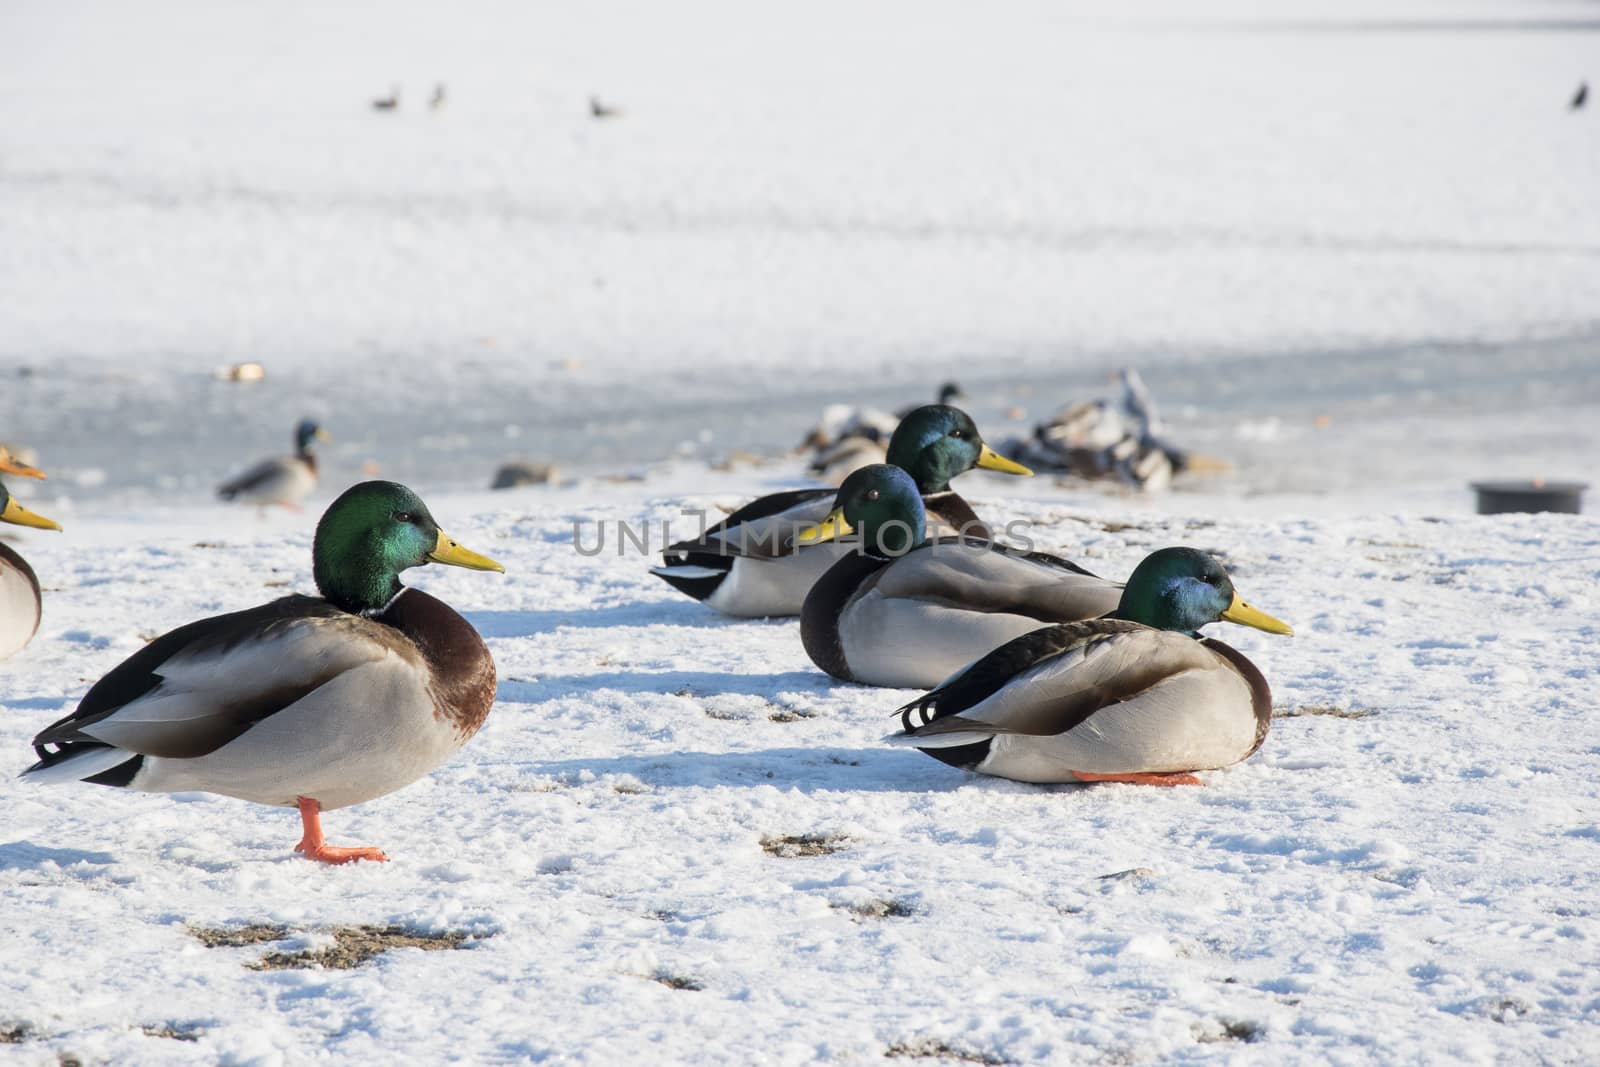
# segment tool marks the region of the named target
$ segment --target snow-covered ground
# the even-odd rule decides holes
[[[47,590],[39,636],[0,673],[0,1061],[35,1064],[388,1062],[1587,1063],[1600,1043],[1600,722],[1595,716],[1600,523],[1590,517],[1472,517],[1467,480],[1497,475],[1600,480],[1600,113],[1565,108],[1592,65],[1600,17],[1588,2],[1182,4],[824,2],[784,10],[724,0],[574,5],[7,1],[0,19],[0,438],[35,446],[51,481],[7,486],[68,530],[11,534]],[[1231,473],[1144,498],[973,474],[960,485],[988,519],[1029,518],[1036,542],[1120,578],[1152,547],[1184,542],[1222,554],[1251,600],[1296,625],[1293,639],[1216,627],[1263,668],[1282,714],[1259,755],[1194,789],[1038,788],[970,776],[880,742],[904,693],[831,684],[803,655],[795,621],[731,622],[672,592],[617,546],[617,523],[676,522],[682,504],[727,505],[804,480],[797,460],[714,473],[704,463],[737,447],[777,455],[833,400],[903,406],[954,376],[990,439],[1027,431],[1060,404],[1108,392],[1109,371],[1140,365],[1180,442],[1233,463]],[[458,606],[486,635],[500,667],[499,701],[484,730],[455,760],[411,789],[326,818],[332,842],[383,846],[394,862],[329,870],[294,858],[295,816],[224,799],[18,784],[31,736],[151,635],[310,585],[309,542],[316,514],[368,464],[419,488],[450,532],[506,564],[505,577],[429,567],[408,577]],[[332,430],[323,485],[302,515],[256,516],[206,503],[211,485],[287,441],[305,413]],[[392,950],[356,969],[251,969],[268,954],[333,946],[344,927],[465,936],[458,951]],[[482,492],[496,463],[515,454],[560,463],[580,480],[560,489]],[[281,926],[277,941],[210,949],[194,931]],[[255,386],[216,381],[216,367],[249,359],[268,367]],[[592,93],[626,114],[591,120]],[[369,108],[399,82],[398,113]]]
[[[991,496],[1001,478],[968,474],[966,488],[986,518],[1028,516],[1036,541],[1119,578],[1151,547],[1184,542],[1223,553],[1247,596],[1297,626],[1293,639],[1217,626],[1266,671],[1282,714],[1259,755],[1193,789],[1030,787],[960,773],[919,754],[880,746],[904,693],[830,683],[803,655],[796,621],[728,621],[667,589],[632,551],[585,557],[602,523],[660,524],[685,502],[728,504],[797,473],[679,477],[651,485],[435,497],[430,505],[453,535],[505,562],[505,577],[430,568],[409,577],[460,607],[487,638],[500,668],[499,701],[484,730],[452,763],[407,791],[326,818],[331,840],[385,847],[393,862],[329,870],[294,857],[295,815],[220,798],[0,782],[0,1030],[24,1028],[24,1042],[0,1048],[17,1061],[300,1063],[326,1053],[343,1060],[748,1063],[866,1062],[936,1052],[977,1062],[1582,1063],[1600,1040],[1600,789],[1593,774],[1600,738],[1593,707],[1600,524],[1586,517],[1251,517],[1198,497],[1180,519],[1093,496]],[[45,625],[31,647],[1,669],[0,748],[20,770],[32,732],[71,708],[90,681],[168,626],[310,587],[308,516],[268,520],[206,508],[97,515],[24,545],[49,592]],[[470,935],[462,951],[394,951],[356,970],[249,970],[265,953],[328,945],[332,928],[366,924]],[[283,925],[288,943],[206,949],[189,927]],[[764,848],[785,837],[819,839],[831,855],[779,856]]]

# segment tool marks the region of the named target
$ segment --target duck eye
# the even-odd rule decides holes
[[[867,499],[870,501],[875,501],[879,499],[881,495],[879,489],[870,489],[867,494]]]
[[[958,429],[953,429],[949,432],[949,436],[958,439],[962,439],[966,437],[966,434],[964,430],[957,428]]]
[[[409,512],[404,511],[394,512],[392,517],[395,521],[410,524],[413,520],[413,515]]]

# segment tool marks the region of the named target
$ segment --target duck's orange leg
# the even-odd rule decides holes
[[[342,864],[358,860],[367,860],[375,862],[387,862],[387,857],[380,849],[369,847],[337,847],[326,845],[320,823],[320,803],[313,798],[297,797],[297,805],[303,822],[303,836],[294,851],[304,853],[307,858],[330,864]]]
[[[1144,773],[1100,774],[1089,772],[1073,771],[1072,773],[1077,780],[1084,782],[1105,782],[1148,785],[1167,787],[1188,785],[1199,786],[1204,784],[1192,774],[1182,772],[1168,773]]]

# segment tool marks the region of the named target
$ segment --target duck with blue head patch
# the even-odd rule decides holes
[[[1116,611],[1103,619],[1039,628],[994,649],[900,711],[904,731],[889,738],[964,769],[1031,783],[1104,782],[1162,785],[1200,784],[1191,772],[1221,768],[1240,762],[1261,747],[1270,726],[1272,701],[1265,677],[1244,655],[1224,643],[1200,634],[1201,627],[1223,620],[1286,636],[1291,627],[1242,601],[1225,569],[1207,553],[1181,547],[1161,549],[1144,559],[1129,578]]]
[[[681,591],[726,614],[750,617],[797,616],[813,583],[850,550],[847,546],[796,542],[794,535],[826,518],[837,491],[817,488],[768,495],[745,505],[698,538],[678,542],[665,549],[663,565],[651,571]],[[949,485],[954,477],[975,468],[1026,476],[1032,471],[995,453],[984,441],[967,413],[947,405],[926,405],[902,420],[889,442],[888,459],[909,474],[935,533],[987,540],[991,534],[965,500]]]
[[[36,633],[42,616],[42,599],[40,587],[33,569],[23,557],[8,545],[0,542],[0,661],[13,656],[28,644]],[[0,521],[26,527],[58,531],[62,528],[55,522],[29,510],[16,501],[4,485],[0,483]],[[6,453],[0,456],[0,472],[41,479],[46,476],[31,465],[22,463]]]
[[[504,572],[499,563],[462,547],[442,531],[421,499],[401,484],[373,480],[351,487],[330,506],[318,525],[313,544],[313,574],[321,597],[293,595],[251,609],[190,623],[152,641],[92,686],[74,712],[43,730],[33,742],[39,760],[23,776],[39,784],[78,781],[152,792],[203,791],[300,810],[304,833],[296,851],[327,863],[386,859],[379,849],[330,847],[323,838],[319,813],[371,800],[409,784],[451,757],[482,725],[494,700],[496,672],[490,652],[474,628],[443,601],[400,583],[400,572],[430,563]]]
[[[295,426],[295,454],[264,460],[219,487],[218,494],[222,500],[253,504],[263,510],[269,506],[279,506],[299,511],[301,501],[316,489],[318,482],[318,460],[311,447],[314,441],[327,441],[329,436],[313,419],[303,419]]]
[[[998,645],[1047,623],[1096,618],[1117,608],[1123,588],[1062,558],[992,542],[946,535],[929,536],[918,486],[899,466],[874,465],[853,473],[841,486],[828,516],[796,537],[802,545],[845,542],[846,551],[815,584],[805,599],[801,616],[803,644],[815,665],[843,680],[890,687],[929,687]]]

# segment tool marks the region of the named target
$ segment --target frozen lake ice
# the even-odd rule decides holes
[[[195,499],[251,458],[283,448],[295,419],[316,414],[334,431],[333,475],[353,478],[365,462],[428,487],[484,486],[498,461],[517,454],[587,472],[637,468],[672,455],[789,447],[825,402],[910,403],[952,376],[967,385],[985,427],[1014,404],[1034,418],[1100,392],[1116,367],[1138,365],[1183,431],[1246,469],[1240,492],[1455,483],[1486,474],[1586,477],[1593,462],[1600,359],[1600,134],[1591,114],[1566,108],[1600,24],[1572,4],[1224,5],[1199,18],[1185,4],[886,7],[870,18],[842,3],[781,16],[718,0],[671,5],[598,4],[559,14],[481,3],[369,19],[360,5],[289,2],[258,12],[173,0],[133,8],[17,0],[0,15],[0,373],[7,382],[6,435],[32,443],[62,476],[50,491],[88,500],[121,494]],[[211,380],[215,368],[245,359],[267,366],[266,382],[242,389]],[[1333,414],[1340,431],[1296,443],[1316,414]],[[622,118],[592,121],[591,92],[617,102]],[[369,108],[396,81],[405,91],[393,114]],[[438,81],[450,88],[442,111],[423,102]]]

